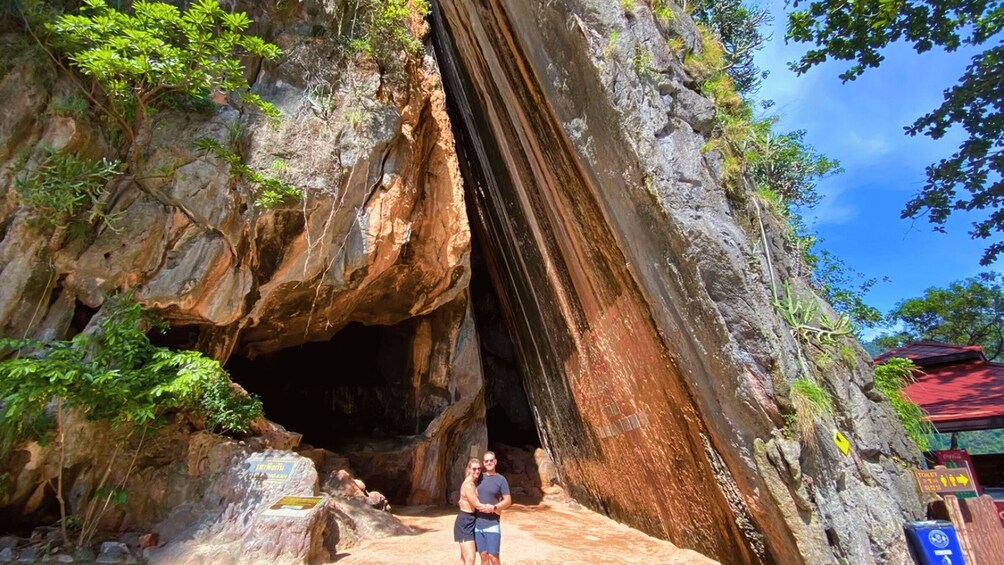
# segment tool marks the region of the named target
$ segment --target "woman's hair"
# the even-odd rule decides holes
[[[481,465],[481,461],[476,458],[471,458],[466,465],[465,470],[465,475],[470,477],[471,473],[471,469],[472,465],[476,464],[479,466]]]

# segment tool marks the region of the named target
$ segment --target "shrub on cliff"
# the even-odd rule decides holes
[[[273,121],[281,115],[276,107],[250,91],[242,58],[253,57],[274,61],[282,53],[278,47],[248,32],[252,22],[245,13],[224,11],[217,0],[197,0],[182,10],[172,4],[139,0],[132,2],[129,11],[121,11],[108,5],[105,0],[85,0],[77,13],[53,14],[51,6],[37,0],[22,0],[26,29],[50,55],[56,64],[68,72],[72,69],[81,75],[77,80],[78,89],[105,123],[113,138],[120,142],[119,152],[126,173],[135,173],[137,165],[149,143],[155,115],[161,111],[212,105],[211,99],[226,98],[231,105],[260,112]],[[97,211],[99,218],[106,203],[114,201],[126,177],[118,177],[103,191]]]
[[[0,350],[14,354],[0,363],[0,448],[5,453],[22,440],[54,441],[59,458],[58,475],[48,479],[59,502],[64,543],[70,544],[68,525],[75,522],[80,528],[75,544],[82,546],[89,543],[104,512],[115,502],[125,500],[124,486],[150,428],[162,424],[171,412],[186,411],[205,418],[210,429],[235,432],[245,432],[253,419],[263,415],[259,399],[233,388],[227,375],[218,362],[195,351],[177,351],[153,345],[143,329],[164,326],[126,294],[109,300],[100,322],[69,340],[45,343],[34,340],[0,339]],[[88,504],[79,508],[81,515],[71,517],[64,498],[63,467],[65,448],[66,419],[71,409],[90,419],[108,421],[120,431],[121,440],[109,459],[101,480],[88,495]],[[134,453],[124,477],[117,486],[108,484],[112,470],[121,466],[120,455],[127,451]]]

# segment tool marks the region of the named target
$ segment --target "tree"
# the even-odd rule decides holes
[[[153,345],[143,330],[149,326],[166,328],[127,294],[110,299],[104,306],[101,320],[70,340],[45,343],[34,340],[0,339],[0,351],[15,354],[0,362],[0,455],[4,455],[24,440],[54,441],[59,458],[55,477],[45,477],[60,504],[60,527],[65,545],[71,545],[69,523],[78,525],[77,547],[86,546],[96,533],[100,520],[111,504],[124,502],[127,493],[123,491],[150,428],[163,423],[166,415],[179,410],[204,417],[209,431],[244,432],[263,411],[259,399],[231,386],[230,378],[218,362],[195,351],[177,351]],[[65,426],[69,410],[76,410],[91,420],[105,420],[121,430],[121,437],[96,485],[86,485],[77,504],[79,514],[73,515],[64,488]],[[108,485],[113,469],[127,469],[119,485]],[[131,462],[125,464],[119,453],[132,450]],[[138,445],[131,445],[138,433]]]
[[[1004,119],[1004,46],[997,45],[975,55],[958,83],[947,89],[942,105],[905,128],[909,135],[923,134],[935,139],[942,138],[952,127],[961,126],[968,136],[953,155],[927,167],[925,186],[905,205],[902,218],[927,217],[937,231],[944,232],[947,219],[956,211],[989,210],[989,217],[974,223],[970,235],[975,239],[987,239],[1004,229]],[[980,46],[997,36],[1004,26],[1004,4],[990,0],[903,0],[813,1],[803,10],[796,9],[808,2],[795,0],[796,11],[789,14],[787,38],[798,42],[813,43],[816,47],[790,66],[799,75],[830,58],[854,63],[839,77],[845,81],[854,80],[870,67],[877,67],[883,59],[882,49],[899,40],[910,42],[919,54],[937,46],[951,52],[963,45]],[[984,265],[992,263],[1004,249],[1004,241],[988,245],[980,262]]]
[[[814,207],[821,198],[816,189],[817,183],[828,176],[842,172],[839,162],[820,154],[804,141],[805,131],[801,130],[780,134],[764,128],[752,151],[747,154],[747,165],[752,178],[759,188],[766,188],[776,192],[793,206],[808,209]],[[767,120],[772,126],[777,120],[772,118]]]
[[[756,5],[747,5],[741,0],[699,0],[692,8],[692,17],[712,30],[721,42],[725,52],[726,70],[734,82],[737,92],[745,96],[755,94],[768,72],[760,69],[754,64],[754,54],[769,38],[760,30],[765,26],[770,24],[772,19],[767,9]]]
[[[155,114],[160,111],[189,107],[199,104],[209,105],[214,93],[225,93],[235,106],[258,110],[272,120],[278,120],[279,109],[250,91],[241,58],[252,56],[274,61],[281,53],[279,47],[247,32],[252,22],[244,12],[226,12],[216,0],[196,0],[183,10],[163,2],[137,0],[131,3],[129,12],[116,9],[103,0],[84,0],[78,13],[59,14],[59,7],[37,0],[20,0],[19,4],[25,29],[50,56],[54,62],[76,80],[79,91],[95,109],[118,141],[124,173],[134,173],[150,140]],[[106,218],[104,208],[127,185],[125,176],[117,176],[99,191],[90,218]]]
[[[126,163],[132,165],[136,155],[149,140],[152,113],[164,107],[177,97],[206,98],[215,90],[236,94],[241,102],[276,118],[279,110],[250,91],[239,56],[251,55],[273,60],[281,53],[278,47],[245,32],[252,22],[244,12],[227,13],[216,0],[198,0],[184,12],[169,4],[138,0],[132,4],[132,15],[109,7],[104,0],[85,0],[80,13],[60,15],[48,28],[53,44],[68,57],[72,65],[84,75],[93,79],[102,94],[91,99],[123,134],[131,147]]]
[[[902,324],[902,330],[880,336],[877,341],[884,349],[891,349],[912,341],[934,341],[957,344],[982,346],[986,356],[991,359],[1000,359],[1004,351],[1004,278],[997,272],[986,272],[973,277],[951,283],[947,288],[928,288],[923,296],[902,301],[886,316],[889,324]]]

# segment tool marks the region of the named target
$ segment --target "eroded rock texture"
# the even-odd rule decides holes
[[[769,281],[790,281],[799,295],[814,300],[769,218],[764,241],[755,241],[753,203],[725,196],[715,153],[703,153],[714,111],[665,42],[675,35],[696,48],[696,30],[680,12],[669,30],[661,27],[642,3],[628,14],[616,1],[441,0],[438,13],[446,29],[437,44],[477,205],[476,225],[506,309],[542,438],[574,494],[628,523],[726,562],[904,562],[907,558],[900,523],[920,510],[908,473],[895,458],[916,459],[888,407],[865,396],[871,385],[866,355],[854,344],[842,362],[820,361],[813,368],[838,400],[838,418],[822,426],[815,449],[803,449],[779,436],[790,382],[800,374],[795,341],[771,305]],[[828,438],[833,425],[848,433],[855,449],[844,457]],[[650,52],[649,70],[640,78],[632,57]],[[772,252],[773,273],[768,270],[764,247]]]
[[[0,336],[62,339],[84,329],[112,291],[129,289],[172,324],[164,344],[199,349],[226,363],[235,380],[265,397],[265,411],[295,424],[312,445],[298,447],[331,492],[352,489],[340,473],[348,466],[395,503],[442,503],[459,482],[463,464],[486,444],[485,397],[509,420],[532,419],[553,465],[539,479],[548,489],[560,480],[577,499],[632,525],[728,563],[905,562],[901,520],[920,511],[911,480],[899,461],[917,459],[887,404],[875,402],[866,354],[849,340],[843,351],[798,344],[771,304],[771,289],[787,281],[803,300],[815,300],[777,225],[738,189],[727,197],[717,154],[703,151],[715,112],[665,41],[673,36],[698,49],[697,31],[681,11],[666,28],[641,1],[629,13],[609,0],[440,0],[435,7],[437,51],[382,67],[369,58],[338,55],[346,7],[341,1],[305,2],[243,3],[285,54],[276,64],[251,64],[255,90],[284,110],[278,127],[231,108],[210,114],[162,114],[140,169],[113,205],[116,231],[103,226],[94,235],[57,237],[20,203],[12,184],[20,163],[37,163],[44,145],[96,158],[110,153],[109,143],[91,121],[51,110],[73,90],[66,77],[43,81],[37,65],[20,63],[0,78],[0,187]],[[192,439],[186,436],[142,458],[136,476],[157,488],[135,498],[108,527],[159,523],[206,502],[212,479],[187,473]],[[506,379],[485,387],[469,283],[471,242],[460,171],[465,175],[473,223],[500,305],[486,350]],[[782,436],[790,383],[801,373],[800,354],[837,402],[837,412],[805,446]],[[228,163],[193,145],[204,136],[238,152],[255,170],[270,171],[306,191],[303,202],[269,211],[255,207],[253,189],[232,175]],[[2,463],[17,487],[2,500],[7,517],[52,507],[40,469],[53,465],[54,455],[31,443]],[[347,506],[331,509],[325,528],[340,528],[350,544],[388,526],[378,518],[354,518]],[[67,487],[85,493],[101,462],[95,454],[80,459]],[[853,450],[844,457],[828,438],[835,427],[851,437]],[[461,159],[457,159],[440,71],[448,86]],[[520,377],[530,407],[505,396]],[[332,551],[322,545],[292,548],[296,558]],[[225,476],[226,459],[217,459],[212,477]],[[256,449],[283,440],[274,430]],[[367,492],[365,505],[387,502]]]
[[[342,42],[349,6],[341,2],[266,3],[244,2],[262,35],[281,46],[285,55],[272,65],[248,61],[254,89],[284,112],[278,125],[224,105],[209,113],[160,113],[140,167],[108,208],[116,229],[100,223],[95,233],[58,233],[38,221],[40,212],[20,205],[14,179],[38,163],[46,147],[95,159],[112,153],[96,120],[53,110],[73,94],[73,83],[47,67],[45,59],[22,61],[0,77],[0,92],[7,101],[0,116],[0,336],[63,340],[83,330],[111,293],[131,289],[142,304],[165,318],[172,325],[162,344],[200,350],[226,363],[236,383],[262,385],[267,415],[271,415],[269,393],[279,389],[309,396],[299,412],[349,414],[359,424],[300,430],[323,448],[359,448],[358,468],[374,468],[371,486],[394,488],[395,503],[444,502],[470,454],[486,445],[477,339],[468,297],[470,237],[460,176],[438,70],[432,57],[401,53],[380,65],[371,57],[349,55]],[[199,138],[209,138],[242,157],[246,164],[304,190],[304,200],[267,210],[254,205],[256,190],[213,153],[196,147]],[[342,352],[344,358],[324,356],[325,346],[350,324],[388,337],[376,345]],[[286,362],[263,375],[250,369],[277,356],[289,360],[306,343],[323,352],[312,366]],[[43,481],[35,474],[22,489],[4,498],[9,516],[17,516]],[[378,365],[389,359],[401,361],[372,379],[360,379],[345,366]],[[24,453],[12,457],[5,468],[19,480]],[[52,492],[38,489],[37,508],[52,501]],[[393,467],[367,461],[381,457],[399,460]],[[411,25],[423,37],[426,24],[416,17]]]

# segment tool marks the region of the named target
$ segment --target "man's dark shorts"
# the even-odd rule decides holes
[[[454,529],[454,536],[455,542],[475,541],[475,524],[476,518],[475,514],[460,511],[456,519]]]

